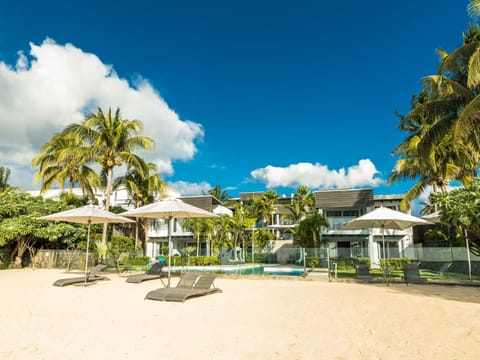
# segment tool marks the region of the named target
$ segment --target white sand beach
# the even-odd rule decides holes
[[[201,359],[478,359],[480,355],[480,288],[426,285],[393,284],[389,286],[316,280],[258,279],[218,277],[215,283],[223,293],[191,299],[184,303],[173,303],[144,300],[145,293],[163,285],[157,280],[136,284],[126,283],[125,279],[115,274],[108,275],[111,280],[86,287],[56,287],[51,285],[56,279],[73,276],[60,270],[40,270],[24,269],[0,271],[0,317],[1,331],[0,359]]]

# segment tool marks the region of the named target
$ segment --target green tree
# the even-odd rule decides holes
[[[182,226],[183,228],[188,230],[192,232],[197,244],[196,249],[196,256],[199,256],[200,244],[200,239],[205,227],[204,220],[203,218],[187,218],[183,221]]]
[[[408,191],[401,204],[402,209],[408,208],[411,201],[419,196],[429,184],[434,187],[434,191],[445,191],[448,183],[453,180],[466,184],[470,183],[475,175],[479,161],[480,147],[477,140],[480,135],[476,118],[480,107],[478,93],[480,81],[480,58],[478,50],[480,45],[480,28],[474,24],[463,37],[465,43],[450,54],[443,50],[438,51],[441,56],[441,62],[437,75],[427,76],[422,80],[423,88],[420,94],[413,97],[411,111],[405,116],[400,115],[400,130],[407,132],[408,136],[401,144],[394,149],[393,154],[399,156],[395,169],[389,177],[390,183],[406,179],[417,180],[416,184]]]
[[[454,226],[465,241],[469,245],[470,251],[476,255],[480,256],[480,219],[478,215],[480,212],[480,179],[476,178],[470,185],[455,189],[446,193],[438,193],[432,195],[432,203],[436,205],[440,214],[440,219],[441,223],[450,226]]]
[[[215,185],[213,188],[207,191],[207,194],[211,195],[217,198],[218,199],[224,204],[228,201],[229,197],[229,195],[227,191],[222,189],[220,185]]]
[[[296,191],[291,201],[291,204],[284,206],[290,212],[284,216],[296,223],[298,223],[309,213],[315,210],[315,200],[313,195],[308,187],[304,186],[300,186]]]
[[[2,166],[1,168],[0,166],[0,193],[2,193],[4,192],[12,186],[9,185],[10,175],[10,169]]]
[[[22,258],[26,250],[31,249],[42,244],[50,242],[61,242],[65,240],[79,239],[85,236],[86,232],[78,227],[70,224],[56,223],[38,219],[39,216],[45,215],[65,209],[65,204],[48,199],[32,196],[27,193],[18,191],[10,191],[0,195],[0,246],[11,245],[11,260],[15,260],[16,266],[21,266],[22,262]]]
[[[471,271],[470,252],[480,257],[480,220],[478,215],[480,212],[480,179],[476,178],[474,182],[467,186],[453,190],[447,193],[440,193],[432,195],[432,201],[438,207],[440,214],[440,220],[442,224],[453,226],[457,229],[458,235],[464,238],[467,249],[468,267],[469,277],[471,281]]]
[[[167,186],[157,171],[158,170],[156,165],[152,163],[144,163],[142,159],[140,169],[134,168],[129,169],[125,175],[120,177],[116,178],[112,188],[117,189],[124,186],[133,201],[135,209],[136,208],[152,203],[159,197],[165,196],[167,190]],[[143,250],[145,255],[146,252],[148,226],[148,222],[146,218],[137,218],[137,221],[135,233],[135,249],[138,249],[139,227],[141,225],[143,232]]]
[[[234,260],[238,260],[236,248],[241,241],[244,246],[245,233],[246,229],[250,229],[256,223],[256,219],[252,217],[247,208],[241,205],[240,203],[235,206],[233,217],[230,217],[229,228],[231,232],[232,246],[234,250]]]
[[[328,227],[329,225],[327,219],[317,212],[309,214],[305,219],[303,219],[300,223],[296,232],[294,240],[296,244],[302,247],[307,248],[314,247],[315,257],[319,257],[317,252],[319,245],[319,238],[320,232],[322,227]]]
[[[139,134],[143,128],[141,121],[135,120],[122,119],[119,107],[113,114],[110,108],[106,115],[99,107],[97,113],[93,113],[87,116],[85,120],[80,124],[71,124],[64,129],[63,135],[67,135],[72,134],[85,140],[88,144],[86,148],[91,157],[100,164],[102,172],[102,177],[105,181],[106,185],[105,192],[105,208],[108,210],[110,206],[110,197],[112,189],[113,169],[118,166],[125,165],[130,168],[134,168],[143,175],[149,170],[142,166],[144,163],[143,159],[134,153],[135,150],[151,150],[154,146],[154,141],[150,138]],[[106,244],[107,226],[105,224],[102,237],[102,243]]]
[[[91,158],[90,154],[85,151],[85,143],[83,139],[75,134],[61,134],[57,133],[46,143],[42,147],[41,154],[35,157],[32,162],[32,167],[39,169],[34,175],[34,183],[42,182],[40,193],[44,193],[56,183],[60,186],[63,191],[68,181],[69,191],[72,194],[74,185],[79,184],[83,191],[93,200],[95,199],[93,188],[100,186],[100,180],[96,172],[87,165]]]

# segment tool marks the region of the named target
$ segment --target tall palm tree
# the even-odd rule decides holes
[[[56,183],[64,190],[66,181],[69,187],[69,193],[73,193],[73,187],[78,183],[85,194],[89,196],[91,200],[95,200],[93,188],[100,185],[100,179],[94,170],[87,165],[91,158],[84,148],[85,144],[84,140],[80,137],[74,134],[65,134],[57,133],[46,143],[41,147],[41,154],[35,157],[32,162],[32,168],[40,168],[34,175],[34,183],[42,182],[40,193],[43,193],[49,189]]]
[[[10,174],[10,169],[2,166],[1,168],[0,166],[0,193],[4,192],[5,191],[9,188],[10,188],[9,182]]]
[[[479,86],[480,82],[480,58],[478,50],[480,45],[480,28],[472,25],[464,37],[464,44],[450,54],[442,50],[438,50],[442,58],[437,75],[429,76],[423,79],[423,88],[421,93],[413,98],[411,111],[405,116],[399,115],[401,121],[399,128],[409,134],[405,140],[392,151],[400,157],[389,179],[391,183],[399,180],[408,179],[418,180],[404,198],[401,204],[402,209],[408,208],[411,201],[419,196],[428,185],[433,186],[434,190],[446,191],[446,186],[452,179],[468,185],[476,174],[480,156],[480,145],[477,140],[480,135],[479,126],[474,120],[480,112]]]
[[[87,150],[91,157],[95,159],[100,165],[102,170],[102,175],[106,181],[105,196],[105,208],[108,210],[110,206],[110,198],[112,187],[113,169],[124,164],[128,167],[137,169],[142,175],[149,170],[142,166],[145,162],[138,156],[132,152],[136,150],[151,150],[154,146],[154,141],[150,138],[139,134],[143,128],[141,121],[135,120],[122,119],[119,107],[113,114],[110,108],[106,115],[101,108],[98,108],[97,113],[93,113],[87,116],[85,120],[80,124],[72,124],[66,127],[62,134],[74,134],[85,140],[88,144]],[[105,225],[102,237],[102,244],[106,244],[106,232],[107,228]]]
[[[142,159],[140,169],[134,168],[129,169],[125,175],[115,179],[113,186],[114,190],[124,186],[133,202],[135,208],[151,203],[156,199],[166,194],[167,186],[157,171],[158,169],[156,165],[152,163],[144,163]],[[147,236],[147,221],[145,218],[137,219],[137,224],[135,234],[135,249],[137,249],[139,236],[138,232],[139,224],[143,229],[143,250],[146,254]],[[148,169],[145,173],[144,169]]]

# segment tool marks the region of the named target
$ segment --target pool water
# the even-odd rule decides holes
[[[242,268],[222,271],[227,274],[258,275],[286,276],[303,276],[304,272],[304,269],[298,268],[287,268],[265,267],[260,266],[258,267],[246,268]]]

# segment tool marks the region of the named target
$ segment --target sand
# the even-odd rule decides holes
[[[157,280],[136,284],[126,283],[125,278],[111,273],[110,279],[88,287],[56,287],[51,284],[58,278],[73,276],[61,270],[40,270],[25,269],[0,271],[0,359],[248,359],[480,359],[480,288],[426,285],[393,284],[389,286],[316,280],[258,279],[218,277],[215,283],[224,292],[189,300],[184,303],[168,303],[144,300],[145,293],[163,285]]]

